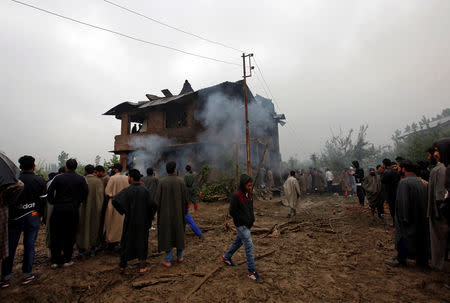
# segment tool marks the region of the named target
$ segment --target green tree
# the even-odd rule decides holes
[[[119,157],[115,154],[114,153],[109,161],[107,161],[105,160],[103,164],[103,165],[106,170],[114,165],[114,164],[119,163]]]
[[[64,151],[60,151],[62,152],[58,155],[58,163],[59,167],[64,167],[66,163],[66,162],[69,158],[69,154]]]
[[[94,161],[95,165],[96,166],[100,164],[101,158],[98,154],[97,156],[96,156]]]
[[[425,151],[427,148],[431,147],[434,142],[440,138],[450,136],[450,126],[442,126],[438,125],[432,128],[430,127],[429,123],[450,114],[450,108],[442,110],[442,114],[438,115],[432,119],[423,116],[419,124],[422,123],[423,128],[419,131],[417,129],[417,122],[412,123],[411,128],[415,132],[402,136],[396,131],[392,137],[394,144],[393,152],[397,155],[413,161],[420,160],[426,160],[427,155]]]

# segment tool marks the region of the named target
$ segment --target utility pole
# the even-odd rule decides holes
[[[253,54],[247,54],[247,56],[244,52],[242,56],[243,60],[243,82],[244,96],[245,110],[246,132],[246,141],[247,163],[247,173],[251,178],[252,174],[251,162],[250,145],[249,121],[248,114],[248,104],[247,91],[246,78],[252,76],[252,69],[254,68],[251,64],[251,57],[253,57]],[[248,57],[250,69],[250,75],[246,75],[246,58]]]

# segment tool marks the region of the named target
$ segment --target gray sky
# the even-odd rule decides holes
[[[287,117],[296,135],[285,126],[280,128],[281,153],[284,160],[291,156],[307,158],[309,154],[321,150],[332,130],[358,128],[362,124],[369,124],[368,139],[377,144],[389,144],[394,131],[420,119],[422,115],[432,117],[450,104],[450,0],[372,1],[318,1],[243,1],[233,0],[163,1],[113,0],[118,3],[187,31],[254,53],[278,105]],[[57,163],[57,154],[64,150],[84,163],[93,162],[97,154],[109,159],[115,137],[120,131],[120,122],[113,117],[100,115],[122,101],[146,100],[145,93],[162,95],[159,90],[166,88],[177,94],[187,78],[195,90],[226,81],[236,81],[242,78],[242,68],[206,60],[144,44],[55,17],[6,0],[0,3],[0,100],[1,104],[0,119],[0,148],[15,161],[23,154],[30,154],[47,163]],[[241,63],[240,53],[196,39],[131,14],[100,0],[59,1],[53,0],[23,0],[28,3],[77,19],[154,42],[220,59]],[[253,93],[265,94],[257,77],[248,80]]]

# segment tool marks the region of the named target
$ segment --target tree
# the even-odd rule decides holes
[[[64,151],[61,151],[60,155],[58,155],[58,163],[59,167],[64,167],[66,164],[67,159],[68,161],[69,155],[69,154]]]
[[[98,154],[95,158],[94,162],[96,167],[97,166],[100,164],[101,158]]]
[[[115,154],[114,153],[109,161],[104,161],[104,164],[103,165],[105,169],[107,169],[113,166],[114,164],[119,163],[119,159],[117,155]]]
[[[442,110],[442,114],[438,115],[430,120],[430,119],[424,116],[418,124],[422,126],[420,131],[418,131],[416,122],[412,123],[411,128],[414,132],[402,137],[397,131],[396,131],[392,137],[394,144],[393,152],[397,155],[413,161],[422,160],[427,160],[427,155],[425,150],[432,146],[433,143],[440,138],[450,136],[450,127],[448,126],[441,127],[440,125],[430,128],[429,123],[450,114],[450,108]]]
[[[385,158],[391,158],[393,155],[392,150],[390,146],[379,146],[377,147],[366,139],[367,133],[368,125],[361,125],[355,140],[353,134],[353,130],[351,129],[345,134],[340,130],[339,134],[332,134],[332,137],[326,141],[325,146],[320,158],[320,165],[328,168],[335,173],[339,173],[344,168],[350,166],[353,160],[358,160],[362,167],[366,167],[369,165],[374,165],[380,163]],[[401,135],[401,131],[396,131],[396,139]]]

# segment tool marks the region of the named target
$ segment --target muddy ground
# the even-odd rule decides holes
[[[278,197],[270,201],[255,201],[256,228],[260,233],[252,235],[256,257],[266,255],[256,261],[256,267],[265,283],[257,283],[247,279],[245,263],[235,267],[224,267],[218,260],[234,239],[234,231],[225,231],[226,214],[228,206],[225,202],[199,203],[199,215],[195,219],[199,226],[206,229],[204,240],[200,240],[188,229],[184,264],[176,264],[167,270],[161,265],[162,257],[156,250],[156,234],[152,230],[150,238],[149,272],[140,275],[137,271],[136,262],[132,262],[127,273],[121,276],[118,271],[118,254],[111,255],[101,251],[97,256],[77,262],[71,268],[50,269],[46,251],[44,229],[40,233],[37,245],[35,270],[41,274],[38,280],[27,286],[20,286],[20,273],[22,253],[20,246],[11,287],[0,291],[0,302],[183,302],[403,302],[450,302],[450,279],[449,262],[445,272],[436,272],[417,268],[412,260],[407,268],[391,268],[384,264],[385,260],[395,255],[393,236],[388,223],[380,220],[371,221],[368,209],[360,210],[355,197],[306,196],[295,219],[286,219],[288,209],[282,206]],[[278,223],[282,232],[280,237],[268,236],[264,228],[270,229]],[[242,247],[233,258],[236,263],[246,262]],[[197,291],[192,292],[204,281]]]

